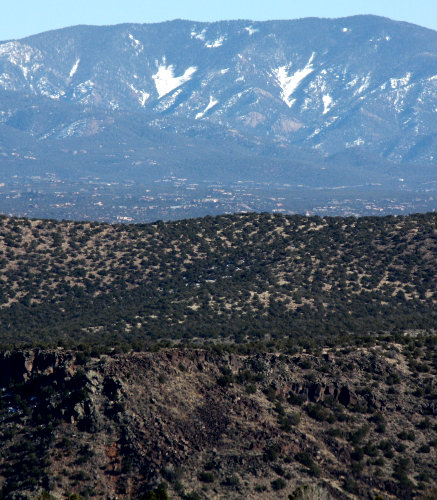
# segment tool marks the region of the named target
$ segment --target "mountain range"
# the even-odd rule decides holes
[[[76,26],[0,43],[0,168],[4,179],[15,176],[46,178],[49,173],[63,180],[98,178],[108,182],[131,180],[146,184],[168,177],[187,178],[193,182],[205,181],[273,183],[316,188],[381,185],[392,190],[413,189],[434,190],[437,182],[437,32],[411,24],[373,16],[357,16],[339,19],[311,18],[287,21],[252,22],[243,20],[208,23],[180,20],[156,24],[124,24],[113,26]]]

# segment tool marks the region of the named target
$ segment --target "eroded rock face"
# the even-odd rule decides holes
[[[358,402],[357,396],[346,385],[340,386],[334,383],[313,383],[305,381],[295,382],[291,384],[291,392],[306,402],[310,401],[314,403],[322,402],[327,398],[338,402],[344,406],[354,405]]]
[[[74,354],[61,351],[24,350],[22,351],[5,351],[0,353],[0,386],[6,386],[15,383],[21,383],[30,380],[32,376],[41,375],[49,375],[59,370],[61,378],[69,373],[72,374],[71,367],[75,357]]]
[[[35,351],[16,351],[10,352],[8,351],[0,354],[0,385],[5,386],[12,382],[24,382],[28,380],[32,373],[35,356]]]
[[[347,386],[343,386],[340,390],[338,397],[339,402],[345,406],[348,406],[352,401],[356,401],[356,400],[351,394],[351,392]]]
[[[305,353],[298,357],[265,353],[243,356],[199,350],[168,349],[153,353],[134,353],[76,360],[76,354],[64,351],[27,351],[5,352],[0,355],[0,374],[9,391],[7,397],[11,408],[2,417],[16,422],[23,429],[19,438],[7,437],[3,449],[5,460],[0,463],[0,486],[9,484],[4,467],[7,462],[18,465],[23,456],[17,454],[17,444],[24,440],[41,444],[38,453],[52,458],[40,475],[61,478],[51,483],[52,493],[59,500],[65,492],[86,486],[102,493],[102,498],[138,498],[149,488],[163,480],[167,482],[173,499],[182,492],[197,491],[201,498],[259,498],[262,484],[262,498],[277,498],[278,494],[271,482],[285,477],[284,499],[302,484],[313,484],[316,473],[326,498],[351,498],[343,488],[359,445],[380,458],[383,452],[370,448],[374,443],[397,441],[399,432],[419,422],[418,405],[411,388],[420,383],[405,371],[401,373],[409,389],[401,396],[389,392],[381,379],[370,388],[368,374],[374,360],[366,360],[367,352],[320,358]],[[373,465],[362,464],[362,470],[354,485],[360,498],[373,498],[382,492],[389,498],[405,498],[393,477],[396,456],[375,475]],[[436,450],[420,454],[410,445],[409,452],[436,483],[431,466]],[[393,373],[405,366],[401,358],[395,368],[380,357],[378,377]],[[428,430],[434,427],[415,428],[417,447],[429,441]],[[27,389],[14,399],[12,382],[22,382]],[[359,429],[366,429],[359,443],[350,441]],[[49,431],[50,438],[41,438],[41,422]],[[427,400],[421,408],[434,418]],[[23,398],[28,398],[25,406],[19,407]],[[212,478],[212,484],[198,478]],[[20,493],[25,497],[27,490],[23,487]],[[345,364],[353,368],[345,373]]]

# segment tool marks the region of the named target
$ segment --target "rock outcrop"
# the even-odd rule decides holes
[[[67,491],[98,498],[137,498],[165,480],[171,498],[287,498],[300,498],[317,485],[319,498],[412,498],[437,484],[435,473],[435,417],[432,386],[422,399],[421,387],[429,375],[413,376],[407,367],[404,354],[398,350],[393,359],[385,358],[381,351],[361,349],[353,353],[331,353],[328,358],[303,353],[297,356],[262,353],[246,356],[202,350],[169,349],[151,353],[135,353],[92,357],[59,349],[11,351],[0,353],[0,378],[2,387],[0,413],[2,443],[0,465],[0,485],[5,498],[34,498],[44,490],[60,500]],[[376,357],[379,368],[371,372]]]

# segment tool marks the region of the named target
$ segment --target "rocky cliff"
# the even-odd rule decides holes
[[[339,498],[431,498],[435,495],[436,428],[435,356],[428,338],[416,337],[399,344],[383,344],[370,348],[326,350],[312,354],[301,352],[294,354],[262,353],[242,355],[217,350],[194,350],[170,349],[145,353],[90,355],[82,352],[29,350],[3,352],[0,356],[1,405],[0,420],[1,443],[0,480],[3,498],[63,498],[74,493],[89,498],[140,498],[159,487],[173,498]]]

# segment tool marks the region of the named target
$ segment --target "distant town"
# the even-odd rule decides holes
[[[437,210],[437,190],[413,191],[409,190],[392,192],[382,187],[374,186],[345,187],[316,189],[303,186],[282,185],[239,181],[229,185],[213,182],[194,183],[185,178],[166,177],[146,186],[131,181],[121,182],[105,182],[97,178],[83,178],[74,183],[58,179],[55,174],[48,173],[45,177],[24,177],[16,176],[9,181],[0,184],[0,212],[7,215],[22,216],[33,218],[46,218],[80,220],[90,220],[113,223],[143,223],[158,220],[170,220],[240,212],[267,212],[289,214],[344,216],[359,216],[400,214]]]

